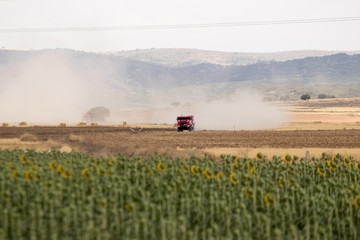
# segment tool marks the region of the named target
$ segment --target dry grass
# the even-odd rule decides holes
[[[70,142],[80,142],[84,141],[84,136],[73,134],[69,134],[66,139]]]
[[[21,140],[19,141],[26,142],[37,142],[38,140],[38,138],[34,135],[27,133],[25,133],[21,135],[19,139]]]

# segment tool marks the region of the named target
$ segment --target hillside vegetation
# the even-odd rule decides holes
[[[115,55],[124,57],[128,59],[176,67],[181,66],[189,66],[204,63],[227,66],[236,65],[245,65],[254,64],[258,62],[271,61],[280,61],[280,62],[297,59],[300,59],[308,57],[321,57],[341,53],[345,53],[349,55],[360,54],[360,51],[325,51],[313,50],[289,51],[266,53],[229,52],[211,51],[205,50],[176,48],[159,49],[154,48],[150,49],[141,49],[111,53]]]
[[[60,69],[52,69],[60,65],[74,77],[74,82],[80,81],[97,94],[105,89],[115,92],[122,93],[127,102],[136,103],[149,103],[150,95],[160,89],[166,89],[171,96],[170,102],[183,98],[185,93],[190,96],[195,95],[203,99],[209,99],[232,91],[236,89],[252,89],[263,93],[265,99],[270,101],[285,100],[298,100],[303,93],[310,94],[312,98],[316,98],[320,94],[338,97],[359,97],[360,89],[360,54],[340,53],[329,55],[334,52],[306,51],[258,54],[238,53],[228,53],[180,49],[145,50],[121,52],[114,54],[100,54],[58,49],[56,50],[30,51],[20,51],[0,50],[0,87],[5,87],[19,77],[24,65],[31,65],[36,60],[43,71],[47,71],[46,77],[50,78]]]

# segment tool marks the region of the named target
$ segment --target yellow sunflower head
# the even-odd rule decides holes
[[[325,176],[326,172],[323,170],[318,166],[317,168],[317,172],[322,176]]]
[[[291,156],[287,154],[283,157],[283,160],[287,163],[291,163]]]
[[[263,154],[259,152],[259,153],[256,154],[256,158],[260,161],[263,160],[264,156]]]
[[[334,161],[330,160],[328,160],[327,164],[329,168],[333,171],[336,171],[336,163]]]
[[[230,180],[233,184],[238,184],[238,180],[237,179],[233,173],[232,172],[229,176]]]
[[[356,166],[357,169],[360,170],[360,163],[357,163]]]
[[[84,178],[88,178],[89,177],[88,170],[90,169],[86,168],[82,170],[82,175]]]
[[[190,171],[191,169],[192,174],[196,174],[198,172],[199,168],[198,166],[192,165]]]
[[[31,180],[30,172],[29,171],[25,171],[24,176],[26,180]]]
[[[210,179],[214,177],[214,174],[211,173],[209,169],[206,168],[204,171],[204,176],[205,174],[206,178]]]
[[[358,196],[354,199],[354,206],[358,209],[360,209],[360,195]]]
[[[34,172],[34,177],[36,180],[40,180],[40,177],[37,171]]]
[[[248,198],[251,198],[252,196],[252,191],[247,189],[246,187],[244,190],[244,192]]]
[[[163,172],[167,170],[166,167],[164,167],[162,162],[159,162],[157,165],[157,169],[161,172]]]
[[[270,206],[274,205],[275,201],[270,193],[267,193],[264,197],[264,201],[266,204],[266,205]]]
[[[56,166],[55,168],[56,161],[54,160],[50,162],[49,167],[50,169],[55,170]]]

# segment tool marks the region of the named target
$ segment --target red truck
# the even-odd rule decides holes
[[[186,116],[178,116],[177,119],[177,128],[178,132],[180,132],[184,130],[193,131],[195,128],[195,124],[194,117],[193,115],[190,115]]]

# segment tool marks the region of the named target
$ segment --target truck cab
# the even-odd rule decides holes
[[[192,115],[189,115],[185,116],[178,116],[177,119],[177,128],[178,132],[182,132],[184,130],[192,131],[195,130],[195,125],[194,116]]]

